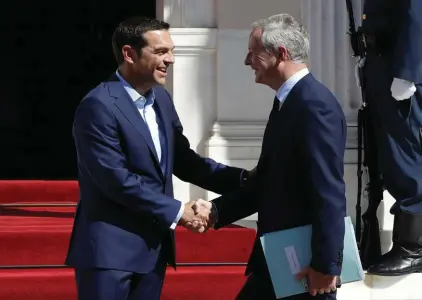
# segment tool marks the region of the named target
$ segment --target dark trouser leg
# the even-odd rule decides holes
[[[369,268],[368,272],[374,274],[388,276],[402,275],[421,271],[422,263],[422,223],[422,147],[421,139],[422,117],[422,87],[418,85],[418,90],[412,98],[401,103],[397,103],[398,111],[407,127],[402,127],[401,134],[389,134],[387,137],[388,145],[380,150],[384,158],[383,174],[386,188],[396,200],[391,210],[395,217],[393,232],[393,247],[391,251],[381,257],[380,261]]]
[[[75,269],[75,273],[78,295],[78,300],[147,300],[158,300],[160,299],[166,267],[164,262],[159,260],[154,270],[146,274],[138,274],[116,270],[102,269]]]
[[[402,211],[395,215],[395,219],[393,237],[393,247],[391,251],[386,254],[381,258],[380,262],[372,266],[368,270],[368,272],[376,275],[395,276],[418,272],[422,272],[422,214],[410,214],[412,213]]]
[[[166,265],[164,261],[160,259],[157,264],[154,270],[147,274],[140,275],[136,275],[132,283],[132,289],[129,296],[128,300],[142,300],[146,299],[151,300],[160,300],[161,295],[162,291],[163,283],[165,276]]]
[[[102,269],[78,269],[75,269],[76,282],[77,286],[78,300],[106,300],[110,299],[123,300],[127,300],[130,292],[132,273],[114,270]]]
[[[270,279],[265,275],[256,274],[252,273],[248,277],[243,287],[237,296],[235,300],[276,300],[276,299]],[[325,294],[321,295],[312,296],[308,293],[284,298],[282,300],[336,300],[336,293]]]
[[[391,97],[390,87],[393,79],[390,67],[392,57],[368,57],[365,68],[365,72],[367,87],[366,95],[374,128],[375,140],[369,142],[376,142],[378,153],[378,163],[382,174],[385,187],[394,198],[399,202],[422,195],[422,86],[418,84],[416,93],[409,99],[401,101],[397,101]]]
[[[248,277],[244,285],[239,293],[236,298],[236,300],[253,300],[257,299],[264,300],[276,300],[276,298],[273,289],[272,284],[269,279],[260,276],[253,273],[248,276]]]
[[[374,121],[374,128],[378,151],[379,164],[383,177],[385,188],[397,200],[391,211],[395,216],[393,239],[394,245],[392,250],[381,258],[379,262],[369,268],[368,272],[381,275],[400,275],[418,271],[419,252],[422,248],[422,244],[414,239],[422,233],[422,223],[418,223],[422,215],[422,89],[422,85],[417,85],[417,91],[411,98],[403,101],[397,101],[391,97],[390,89],[393,78],[391,68],[391,63],[394,58],[386,56],[371,56],[367,58],[365,69],[365,75],[367,86],[367,95],[371,116]],[[404,233],[412,233],[413,238]],[[412,224],[419,224],[418,227],[412,227]],[[417,264],[411,268],[408,264]]]

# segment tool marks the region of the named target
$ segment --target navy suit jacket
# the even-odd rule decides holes
[[[394,77],[404,79],[418,84],[422,84],[422,9],[422,1],[418,0],[365,0],[364,13],[367,16],[363,23],[364,30],[368,32],[374,33],[383,39],[382,43],[388,43],[384,48],[391,46],[392,50]]]
[[[261,272],[267,269],[258,237],[266,233],[311,224],[313,225],[312,242],[312,257],[311,266],[316,270],[326,274],[341,274],[343,242],[345,230],[344,221],[346,214],[345,184],[343,179],[344,171],[344,157],[346,141],[346,121],[342,110],[333,94],[309,73],[296,83],[280,109],[276,98],[264,135],[261,155],[258,162],[256,178],[246,187],[224,195],[213,200],[218,212],[216,229],[252,214],[258,212],[257,237],[247,271]]]
[[[112,75],[110,80],[102,83],[90,92],[79,105],[75,115],[73,131],[77,154],[80,195],[67,257],[66,264],[74,267],[115,269],[140,273],[147,273],[153,269],[160,254],[170,264],[175,265],[174,231],[170,229],[179,211],[181,203],[173,198],[172,173],[183,180],[217,193],[224,193],[231,189],[239,188],[242,169],[226,166],[209,159],[201,157],[192,150],[187,139],[183,134],[183,130],[171,98],[163,87],[154,87],[156,97],[154,108],[164,124],[167,149],[166,164],[167,168],[164,172],[160,166],[149,130],[133,102],[116,76]]]

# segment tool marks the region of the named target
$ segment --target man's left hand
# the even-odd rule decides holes
[[[297,279],[300,280],[304,279],[307,280],[308,286],[308,292],[313,296],[320,294],[328,293],[332,292],[336,290],[337,276],[333,275],[326,275],[316,271],[309,267],[302,271],[297,275]]]

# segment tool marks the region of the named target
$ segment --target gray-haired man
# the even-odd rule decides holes
[[[248,45],[249,51],[244,62],[255,71],[255,81],[268,86],[276,92],[274,103],[264,135],[261,155],[256,170],[256,177],[249,185],[233,193],[226,194],[210,202],[200,200],[195,203],[194,210],[205,217],[210,215],[216,229],[258,212],[258,228],[257,237],[269,232],[291,228],[309,224],[313,225],[312,248],[312,257],[310,265],[298,276],[298,280],[306,277],[309,282],[309,293],[293,296],[285,299],[305,299],[332,300],[336,299],[336,277],[341,273],[344,232],[344,218],[346,214],[346,205],[343,162],[346,140],[346,121],[342,110],[333,94],[310,74],[306,66],[309,50],[309,37],[306,29],[291,16],[286,14],[281,14],[254,23]],[[248,279],[236,299],[241,300],[276,300],[259,238],[257,238],[247,268]]]

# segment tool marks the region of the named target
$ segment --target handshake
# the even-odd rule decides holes
[[[212,228],[217,220],[217,213],[212,203],[208,201],[201,199],[197,199],[199,200],[187,202],[184,206],[184,211],[182,216],[179,222],[179,224],[189,229],[194,232],[202,233],[207,231],[210,228]]]

